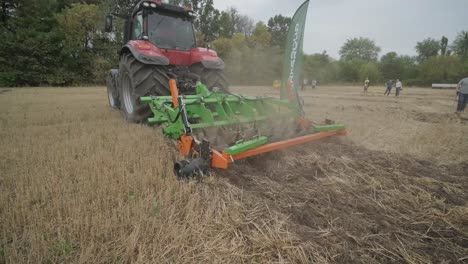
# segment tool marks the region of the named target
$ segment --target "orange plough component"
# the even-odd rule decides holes
[[[176,81],[175,79],[170,79],[169,82],[170,90],[174,107],[178,107],[179,105],[178,100],[179,94],[177,86]]]
[[[211,165],[213,168],[227,169],[229,165],[235,161],[254,156],[282,149],[321,139],[338,135],[346,135],[346,131],[344,128],[343,130],[335,131],[322,132],[295,138],[264,145],[247,151],[236,155],[230,155],[225,152],[221,153],[213,149]]]
[[[305,117],[299,99],[293,96],[291,82],[288,86],[290,100],[281,100],[270,98],[245,97],[210,91],[207,86],[197,82],[195,95],[179,95],[176,81],[172,78],[169,82],[171,96],[147,97],[142,97],[140,101],[149,103],[154,114],[151,120],[153,123],[164,124],[163,133],[178,141],[178,150],[182,159],[174,163],[174,170],[179,178],[187,178],[205,173],[211,168],[227,169],[229,165],[239,160],[329,137],[346,134],[345,126],[328,121],[323,125],[315,123]],[[193,132],[193,130],[211,127],[228,127],[228,132],[231,136],[236,136],[236,141],[229,140],[229,144],[222,150],[211,145],[209,139],[197,139],[198,134]],[[294,138],[283,140],[273,137],[273,143],[269,138],[269,132],[262,125],[277,117],[283,118],[295,118],[295,123],[287,122],[287,129],[298,136]],[[223,143],[222,133],[217,133]],[[248,124],[241,127],[240,124]]]
[[[181,137],[178,145],[179,153],[185,157],[186,157],[189,155],[193,145],[193,138],[192,136],[182,135]]]

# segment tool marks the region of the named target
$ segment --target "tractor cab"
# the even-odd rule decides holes
[[[127,20],[125,35],[125,41],[132,40],[148,40],[160,49],[188,51],[196,47],[196,41],[195,34],[192,22],[194,18],[193,13],[190,8],[184,8],[163,3],[160,1],[141,1],[134,9],[131,19]]]
[[[165,3],[160,0],[145,0],[136,4],[130,16],[113,14],[124,19],[125,17],[124,44],[131,40],[144,40],[149,41],[159,48],[167,50],[176,50],[187,51],[196,47],[196,43],[195,32],[193,26],[193,21],[195,18],[194,12],[188,7],[181,7]],[[105,32],[112,32],[113,15],[106,15]]]

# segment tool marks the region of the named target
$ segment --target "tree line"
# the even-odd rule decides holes
[[[395,52],[389,52],[380,56],[381,48],[377,46],[375,42],[367,38],[357,38],[349,39],[344,43],[339,52],[340,56],[339,60],[335,60],[325,53],[319,54],[307,55],[305,62],[305,76],[313,76],[325,83],[335,82],[358,83],[369,77],[374,83],[397,79],[404,80],[406,85],[428,86],[434,83],[456,83],[468,74],[468,31],[463,31],[458,34],[453,42],[449,46],[449,40],[444,36],[439,40],[428,38],[416,43],[415,48],[417,56],[400,55]]]
[[[116,22],[116,34],[111,35],[103,31],[104,16],[108,13],[128,14],[137,0],[4,0],[0,5],[0,86],[34,86],[43,85],[58,86],[92,84],[103,84],[108,69],[118,67],[118,52],[122,44],[123,21]],[[340,58],[336,59],[329,56],[325,51],[318,54],[305,55],[303,75],[307,79],[317,79],[321,83],[359,83],[368,76],[374,83],[389,79],[401,78],[408,85],[429,85],[434,82],[455,82],[468,73],[468,31],[461,31],[451,43],[445,36],[438,40],[429,38],[415,44],[417,56],[407,56],[391,52],[381,55],[381,50],[374,41],[361,37],[347,40],[340,49]],[[198,16],[194,23],[197,34],[198,46],[211,46],[226,63],[226,72],[232,84],[271,84],[273,80],[281,78],[284,45],[291,18],[280,15],[275,15],[265,22],[256,22],[233,7],[222,11],[215,8],[212,0],[171,0],[172,3],[190,6]]]

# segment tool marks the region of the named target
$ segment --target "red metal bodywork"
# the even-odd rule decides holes
[[[137,52],[146,56],[153,57],[164,57],[164,56],[160,49],[148,41],[142,40],[131,40],[126,44],[136,50]]]
[[[220,69],[224,69],[224,62],[220,59],[215,51],[204,48],[196,48],[186,51],[178,50],[160,49],[148,40],[129,40],[121,52],[121,54],[129,50],[134,56],[138,60],[146,64],[159,65],[190,66],[201,62],[205,68]],[[191,8],[178,6],[174,5],[166,4],[161,0],[144,0],[136,4],[133,13],[132,18],[143,9],[142,5],[146,2],[150,2],[156,4],[158,10],[166,10],[178,14],[182,17],[191,17],[193,12]],[[143,32],[147,32],[148,28],[147,19],[144,19],[143,26]]]
[[[126,46],[135,56],[138,60],[138,55],[140,54],[147,57],[155,59],[161,59],[162,62],[167,59],[169,65],[178,65],[189,66],[197,63],[206,62],[215,62],[220,61],[220,59],[215,51],[204,48],[195,48],[189,51],[173,50],[160,49],[152,43],[148,41],[144,40],[129,40]]]
[[[195,48],[189,51],[169,50],[162,50],[162,54],[169,59],[171,65],[190,65],[204,61],[214,61],[219,59],[216,52],[205,48]]]

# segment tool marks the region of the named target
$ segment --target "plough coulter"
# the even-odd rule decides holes
[[[163,134],[171,139],[178,140],[178,147],[181,159],[174,164],[174,169],[179,178],[184,178],[205,173],[211,168],[227,169],[229,165],[238,160],[336,135],[346,135],[345,126],[338,124],[330,124],[318,125],[304,118],[300,104],[294,100],[283,100],[272,98],[237,95],[209,89],[200,82],[196,82],[194,89],[196,93],[192,95],[179,95],[176,81],[172,78],[169,82],[171,96],[153,96],[141,97],[141,102],[148,104],[154,115],[147,120],[151,124],[157,124],[162,126]]]

